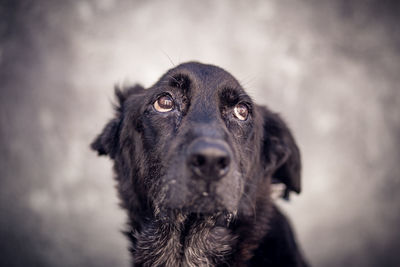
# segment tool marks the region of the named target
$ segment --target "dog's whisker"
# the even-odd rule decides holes
[[[161,51],[168,59],[172,65],[173,66],[175,66],[174,62],[172,60],[168,54],[162,49],[161,50]]]

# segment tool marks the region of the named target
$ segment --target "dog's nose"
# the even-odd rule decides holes
[[[219,143],[205,142],[196,142],[189,150],[188,160],[187,164],[196,177],[202,178],[211,181],[216,181],[222,178],[228,173],[231,159],[229,151],[225,147],[225,146]]]

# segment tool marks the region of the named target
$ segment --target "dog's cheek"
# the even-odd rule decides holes
[[[155,116],[154,114],[146,113],[142,120],[142,128],[143,130],[140,134],[144,152],[145,157],[149,158],[149,162],[152,167],[156,169],[164,162],[167,156],[167,152],[171,142],[171,137],[175,126],[170,124],[174,121],[170,117]],[[152,175],[158,174],[157,173],[148,173]],[[150,160],[149,156],[153,157]]]
[[[139,198],[145,200],[151,200],[158,191],[159,185],[158,178],[161,172],[161,167],[159,153],[155,152],[159,146],[160,139],[159,139],[156,131],[149,127],[149,122],[144,116],[135,121],[126,119],[124,122],[124,126],[120,137],[121,143],[121,169],[123,174],[122,176],[129,181]],[[133,122],[140,125],[139,129],[132,126]],[[123,188],[120,190],[125,191],[130,189]],[[153,142],[149,141],[153,138],[155,138]],[[124,183],[127,187],[130,183]],[[126,167],[130,165],[130,169]]]
[[[240,155],[240,170],[242,174],[243,190],[240,201],[238,211],[241,214],[245,216],[253,216],[255,211],[254,208],[256,201],[258,191],[263,191],[263,194],[268,195],[268,191],[264,191],[265,183],[269,183],[267,182],[264,176],[264,168],[260,156],[260,147],[259,142],[256,142],[258,139],[256,134],[249,138],[249,139],[245,146],[243,146]]]
[[[244,182],[243,177],[237,167],[238,166],[233,166],[232,173],[221,180],[216,189],[216,193],[217,197],[222,203],[221,203],[227,210],[231,212],[236,213],[238,209],[240,199],[241,199],[244,189]]]
[[[154,192],[154,201],[158,204],[160,208],[182,208],[182,205],[187,202],[189,192],[187,182],[185,178],[185,165],[181,163],[184,162],[183,155],[172,153],[167,153],[163,160],[160,164],[162,165],[159,177],[157,179],[157,187]],[[168,150],[179,151],[175,148],[170,146]]]

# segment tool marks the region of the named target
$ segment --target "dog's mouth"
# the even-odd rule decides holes
[[[183,208],[177,209],[167,208],[169,209],[164,209],[155,215],[161,220],[167,222],[177,222],[185,225],[188,224],[192,224],[195,222],[207,222],[208,224],[212,223],[216,226],[222,226],[226,227],[230,225],[234,221],[237,216],[237,211],[229,211],[225,209],[217,210],[209,210],[193,208]]]
[[[170,164],[160,179],[160,189],[149,195],[149,200],[152,201],[157,213],[159,212],[173,215],[177,213],[181,213],[187,215],[192,214],[196,214],[200,216],[212,216],[223,213],[228,213],[235,214],[239,208],[239,204],[243,193],[242,177],[241,172],[237,171],[236,163],[231,163],[231,171],[220,180],[211,182],[206,179],[192,178],[191,173],[187,173],[187,169],[178,164]]]
[[[225,211],[223,212],[218,212],[213,214],[209,213],[188,213],[185,217],[183,224],[185,226],[191,226],[195,224],[205,224],[215,227],[213,226],[229,227],[236,217],[236,214],[232,212]]]
[[[190,214],[196,214],[201,217],[202,216],[212,216],[217,217],[221,215],[221,214],[225,214],[229,213],[236,214],[236,208],[234,207],[225,205],[223,197],[216,193],[212,191],[201,191],[197,193],[197,195],[192,197],[191,201],[186,202],[184,207],[182,209],[185,213]]]
[[[241,192],[236,188],[229,190],[229,185],[225,186],[222,184],[215,184],[211,185],[206,183],[202,183],[202,181],[192,181],[186,184],[177,182],[173,179],[174,182],[168,181],[165,184],[153,200],[155,206],[159,211],[166,210],[168,214],[172,210],[173,210],[187,214],[201,214],[210,215],[217,214],[221,212],[230,212],[234,213],[238,208],[239,197]]]

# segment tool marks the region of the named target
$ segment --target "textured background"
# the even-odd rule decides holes
[[[112,115],[113,84],[139,82],[148,87],[174,64],[190,60],[216,64],[226,69],[238,78],[255,100],[281,113],[291,126],[302,151],[304,165],[302,194],[293,197],[290,203],[280,203],[292,219],[299,239],[310,262],[316,266],[399,266],[400,224],[400,182],[399,178],[400,148],[400,5],[398,1],[312,1],[243,1],[161,1],[1,1],[0,8],[0,266],[128,266],[127,242],[119,232],[124,227],[125,215],[119,208],[111,172],[111,162],[105,158],[98,158],[87,146]]]

